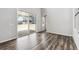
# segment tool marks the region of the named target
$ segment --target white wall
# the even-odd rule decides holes
[[[18,8],[18,10],[19,10],[31,13],[36,17],[36,31],[39,32],[40,32],[42,28],[41,21],[41,8]]]
[[[73,13],[71,8],[46,8],[45,11],[46,9],[46,13],[43,14],[46,14],[47,12],[46,25],[47,32],[55,33],[64,35],[71,36],[73,31]]]
[[[16,38],[17,32],[16,27],[17,29],[16,25],[17,26],[16,20],[17,22],[16,17],[16,9],[10,8],[0,8],[0,42],[8,41],[8,40]]]

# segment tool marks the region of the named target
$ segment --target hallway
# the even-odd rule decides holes
[[[72,38],[72,37],[65,36],[61,35],[48,33],[44,32],[40,33],[34,33],[30,35],[26,36],[16,39],[3,43],[0,43],[0,50],[77,50],[76,46]]]

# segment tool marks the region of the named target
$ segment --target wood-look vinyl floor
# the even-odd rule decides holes
[[[48,33],[44,32],[40,33],[34,33],[30,35],[26,36],[13,40],[3,43],[0,43],[0,50],[77,50],[77,48],[75,44],[73,39],[71,38],[73,37],[66,36],[55,34]]]

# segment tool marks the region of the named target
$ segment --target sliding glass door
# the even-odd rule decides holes
[[[35,17],[30,13],[29,13],[22,11],[17,11],[17,33],[19,38],[30,34],[34,33],[36,29],[35,26],[36,25],[35,22],[36,24]]]

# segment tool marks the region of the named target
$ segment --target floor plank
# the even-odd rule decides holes
[[[58,34],[54,34],[43,32],[41,33],[34,33],[30,35],[22,37],[17,39],[2,43],[0,43],[0,50],[77,50],[77,48],[75,44],[73,39],[72,38],[72,37],[60,35]]]

